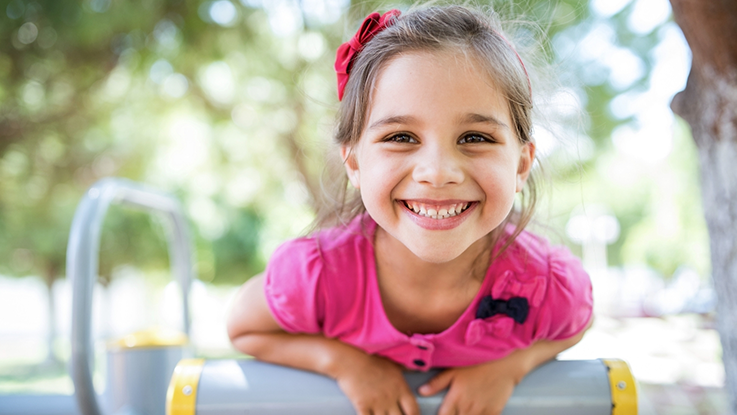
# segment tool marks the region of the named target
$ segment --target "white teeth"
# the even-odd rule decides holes
[[[461,203],[452,205],[447,208],[441,208],[437,210],[433,208],[427,208],[422,204],[411,202],[405,202],[406,206],[417,214],[423,216],[435,219],[444,219],[452,217],[462,213],[466,209],[470,206],[470,203]]]

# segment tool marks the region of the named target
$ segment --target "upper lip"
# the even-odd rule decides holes
[[[469,203],[474,202],[473,200],[453,199],[433,200],[435,199],[399,199],[400,201],[405,202],[411,202],[423,204],[428,205],[448,205],[464,203]]]

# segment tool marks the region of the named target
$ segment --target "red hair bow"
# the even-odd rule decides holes
[[[395,18],[399,16],[401,12],[399,10],[393,9],[382,15],[375,12],[366,17],[357,32],[348,42],[344,43],[338,48],[334,67],[337,74],[339,100],[342,100],[344,91],[355,55],[377,34],[393,23]]]

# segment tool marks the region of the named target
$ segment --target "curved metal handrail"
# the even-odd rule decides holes
[[[176,198],[145,187],[128,180],[116,178],[106,178],[95,183],[85,194],[78,206],[71,227],[67,250],[67,276],[72,279],[73,288],[72,311],[72,339],[71,374],[80,411],[83,415],[102,415],[92,380],[93,350],[91,331],[91,320],[93,289],[98,275],[100,237],[102,225],[109,206],[113,203],[126,205],[140,209],[164,214],[171,226],[167,235],[172,270],[182,289],[184,321],[184,331],[188,336],[190,329],[188,295],[193,275],[193,258],[187,224],[180,205]]]

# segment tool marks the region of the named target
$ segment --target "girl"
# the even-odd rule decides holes
[[[529,371],[580,341],[592,315],[591,284],[579,261],[564,249],[551,247],[546,241],[521,229],[530,220],[534,187],[529,178],[536,152],[531,135],[532,90],[525,66],[512,46],[483,14],[458,6],[425,8],[402,15],[397,11],[369,15],[356,35],[339,49],[336,64],[340,104],[337,138],[347,176],[360,198],[342,204],[333,216],[350,218],[341,225],[284,243],[273,255],[264,274],[251,279],[238,291],[228,323],[228,333],[236,349],[265,361],[313,371],[333,377],[360,414],[420,414],[417,404],[401,373],[405,369],[447,368],[417,392],[429,396],[449,387],[439,414],[499,414],[515,387]],[[523,192],[521,211],[514,209],[515,193]]]

